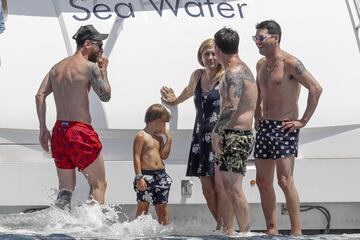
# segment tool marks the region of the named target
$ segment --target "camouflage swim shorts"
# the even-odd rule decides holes
[[[226,129],[222,131],[221,130],[220,135],[222,139],[222,145],[223,153],[222,155],[216,154],[215,159],[216,159],[216,163],[219,167],[221,171],[231,171],[235,173],[239,173],[245,175],[246,170],[246,166],[247,160],[253,148],[255,138],[250,130],[245,131],[237,130]]]

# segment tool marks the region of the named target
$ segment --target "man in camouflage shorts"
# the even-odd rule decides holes
[[[233,234],[233,215],[235,215],[238,223],[239,231],[244,233],[249,231],[250,227],[250,216],[248,203],[242,187],[242,183],[246,168],[246,160],[252,150],[254,138],[251,132],[256,105],[257,97],[257,88],[255,80],[250,70],[247,66],[240,58],[238,54],[239,36],[235,30],[228,28],[223,28],[215,34],[215,53],[219,61],[223,64],[225,71],[221,82],[220,91],[221,95],[219,120],[214,128],[212,137],[213,149],[217,156],[216,162],[219,168],[219,177],[223,185],[223,189],[216,189],[225,192],[230,202],[222,202],[219,210],[219,214],[222,218],[224,233],[228,235]],[[220,182],[216,186],[221,186]]]
[[[220,135],[222,139],[222,146],[223,154],[216,155],[216,163],[219,167],[221,171],[230,171],[241,174],[245,177],[247,159],[251,153],[254,145],[254,136],[250,130],[244,131],[230,129],[226,129],[221,131]]]

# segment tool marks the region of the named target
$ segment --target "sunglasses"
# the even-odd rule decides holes
[[[92,41],[90,39],[90,43],[95,44],[97,46],[98,46],[99,49],[102,49],[103,43],[102,42]]]
[[[274,36],[272,35],[268,36],[258,35],[254,35],[256,36],[252,36],[253,41],[265,42],[266,40]]]

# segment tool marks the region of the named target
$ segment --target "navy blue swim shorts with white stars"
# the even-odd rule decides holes
[[[286,132],[280,128],[284,122],[275,120],[260,120],[260,125],[258,130],[256,134],[256,140],[254,152],[254,157],[257,159],[275,159],[284,158],[289,156],[293,156],[297,157],[298,151],[299,129],[296,129],[291,132],[286,134]]]

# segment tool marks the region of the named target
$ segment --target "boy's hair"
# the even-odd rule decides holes
[[[256,27],[257,30],[262,29],[267,29],[269,34],[275,34],[279,35],[279,43],[281,40],[281,36],[282,34],[280,25],[275,21],[273,20],[265,20],[267,21],[263,21],[257,24]]]
[[[145,123],[148,123],[155,120],[159,119],[163,119],[167,122],[170,120],[171,116],[169,112],[163,105],[159,104],[152,104],[147,110],[145,114]]]

